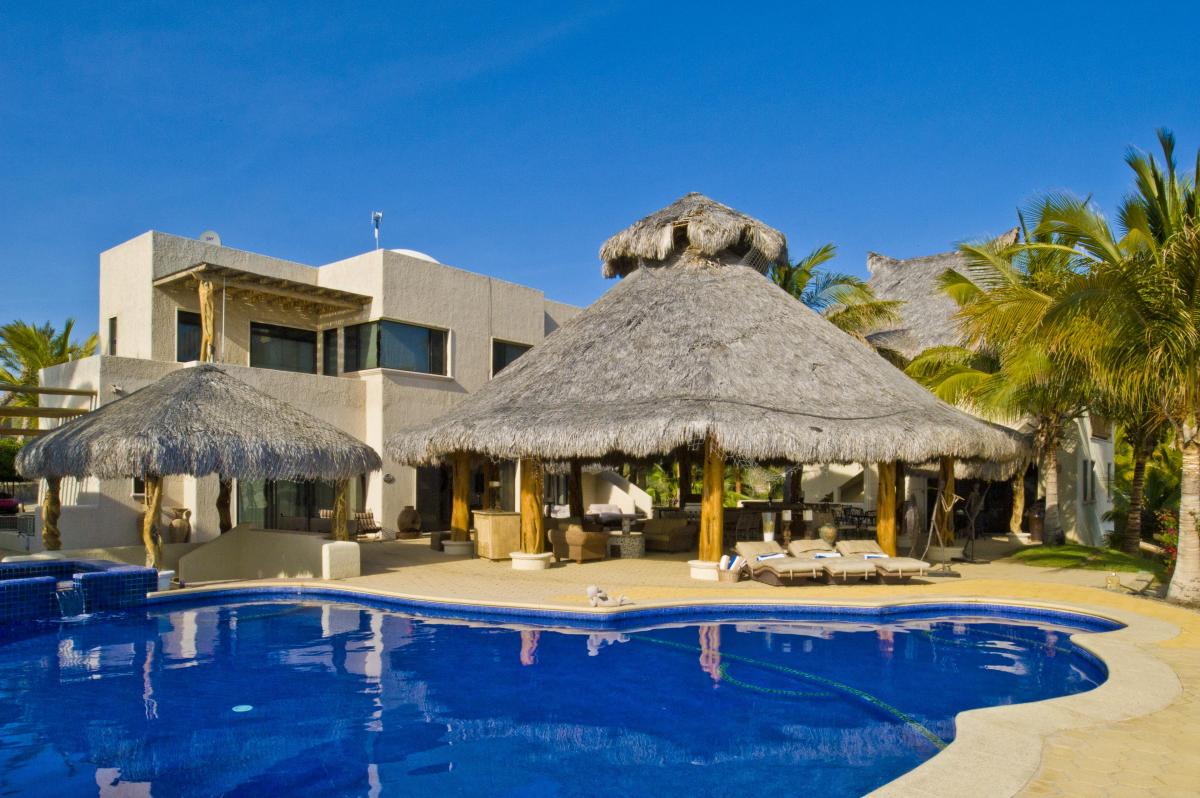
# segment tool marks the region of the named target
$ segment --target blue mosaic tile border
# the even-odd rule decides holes
[[[57,579],[49,574],[22,578],[10,578],[0,581],[0,624],[51,617],[58,615],[58,605],[56,593]]]

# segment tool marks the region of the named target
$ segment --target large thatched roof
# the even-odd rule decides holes
[[[866,336],[872,344],[895,350],[910,359],[930,347],[961,345],[962,337],[955,318],[959,306],[938,287],[939,278],[948,270],[955,270],[969,277],[964,256],[956,251],[908,259],[898,259],[872,252],[868,255],[867,266],[871,275],[868,283],[877,299],[902,301],[898,309],[899,323]],[[1012,244],[1017,240],[1018,230],[1014,228],[997,239],[1001,244]]]
[[[685,247],[697,254],[711,256],[726,262],[739,262],[765,273],[772,264],[787,265],[787,243],[783,234],[760,221],[693,191],[666,207],[640,220],[603,243],[600,251],[605,277],[624,276],[641,266],[660,264],[681,253]]]
[[[401,463],[429,462],[455,451],[471,451],[499,458],[596,459],[616,453],[638,458],[671,452],[713,434],[728,455],[746,459],[803,463],[903,461],[920,463],[941,455],[1006,460],[1024,455],[1023,436],[974,418],[942,402],[863,345],[784,292],[756,270],[708,255],[709,246],[692,247],[687,238],[654,267],[636,269],[596,302],[502,372],[491,383],[433,422],[397,434],[388,441],[387,453]],[[618,271],[608,259],[628,256],[610,240],[602,251],[607,270]],[[712,207],[718,204],[691,194],[671,208]],[[649,218],[666,229],[674,225],[662,212]],[[781,233],[769,236],[785,246]]]
[[[113,478],[185,474],[199,476],[212,474],[239,479],[343,479],[381,468],[380,457],[372,448],[323,421],[254,388],[209,364],[176,370],[151,385],[71,421],[22,448],[16,466],[25,477],[65,476]]]

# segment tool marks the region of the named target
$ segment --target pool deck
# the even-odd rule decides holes
[[[958,716],[958,738],[943,753],[873,794],[880,796],[1186,796],[1200,793],[1200,613],[1155,600],[1106,590],[1104,572],[1030,567],[1000,558],[984,564],[955,564],[959,578],[928,578],[904,584],[802,585],[776,588],[755,582],[723,584],[694,581],[689,578],[685,555],[654,555],[640,559],[561,564],[542,572],[513,571],[509,563],[451,557],[431,550],[426,539],[362,544],[363,576],[340,581],[280,580],[236,585],[298,583],[376,594],[451,603],[600,612],[589,608],[585,588],[597,584],[614,597],[625,595],[635,608],[715,603],[873,605],[929,601],[984,601],[1056,608],[1105,616],[1126,624],[1126,629],[1073,637],[1107,662],[1111,675],[1102,687],[1087,693],[1030,704],[969,711]],[[981,556],[1001,557],[1003,543],[993,542],[981,547]]]

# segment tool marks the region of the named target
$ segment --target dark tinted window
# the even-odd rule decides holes
[[[262,323],[251,322],[250,365],[256,367],[315,374],[316,370],[316,332]]]
[[[385,320],[345,328],[344,349],[344,370],[356,371],[378,367],[441,375],[447,374],[447,331]]]
[[[323,351],[322,359],[323,361],[323,373],[328,376],[335,376],[338,374],[337,365],[337,329],[324,330],[322,343]]]
[[[492,375],[494,376],[517,359],[531,348],[527,345],[497,340],[493,340]]]
[[[199,360],[200,354],[201,330],[200,314],[181,310],[177,315],[177,362],[189,362]]]

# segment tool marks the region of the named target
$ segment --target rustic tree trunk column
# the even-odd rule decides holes
[[[1027,467],[1022,467],[1012,479],[1011,485],[1012,495],[1012,508],[1009,521],[1009,534],[1015,537],[1020,535],[1023,515],[1025,510],[1025,476]]]
[[[581,462],[577,459],[572,459],[570,463],[570,472],[568,489],[569,509],[569,516],[582,519],[584,512],[584,507]]]
[[[463,452],[452,454],[452,501],[451,524],[452,539],[456,541],[465,541],[470,539],[470,511],[469,507],[470,487],[470,454]]]
[[[219,490],[216,504],[219,520],[219,531],[223,534],[232,528],[231,509],[232,480],[221,478],[219,480]]]
[[[723,545],[724,466],[725,457],[711,433],[705,438],[704,451],[703,482],[701,505],[701,517],[699,543],[699,560],[715,562],[720,559]]]
[[[520,503],[521,539],[522,551],[527,554],[543,553],[545,545],[545,534],[543,504],[544,492],[542,467],[539,461],[531,459],[521,459],[520,464]]]
[[[159,525],[162,503],[162,477],[147,475],[144,477],[145,493],[145,516],[143,520],[142,538],[146,551],[146,561],[148,567],[159,568],[162,561],[162,543],[159,531]]]
[[[336,541],[350,541],[348,502],[349,479],[341,479],[336,482],[332,521],[331,537]]]
[[[938,537],[941,545],[945,547],[952,545],[954,540],[955,475],[954,471],[955,459],[949,456],[945,456],[940,459],[940,480],[942,487],[936,511]]]
[[[199,357],[201,362],[213,362],[213,357],[215,342],[215,304],[214,297],[215,287],[212,280],[200,279],[198,288],[201,328],[201,337]]]
[[[896,522],[897,466],[896,462],[878,463],[877,505],[876,510],[877,518],[876,533],[878,545],[890,556],[896,556],[897,552],[896,540],[897,536]]]
[[[42,504],[43,517],[42,532],[43,545],[46,550],[61,550],[61,539],[59,527],[59,521],[61,514],[61,504],[60,495],[61,477],[46,477],[46,488]]]

